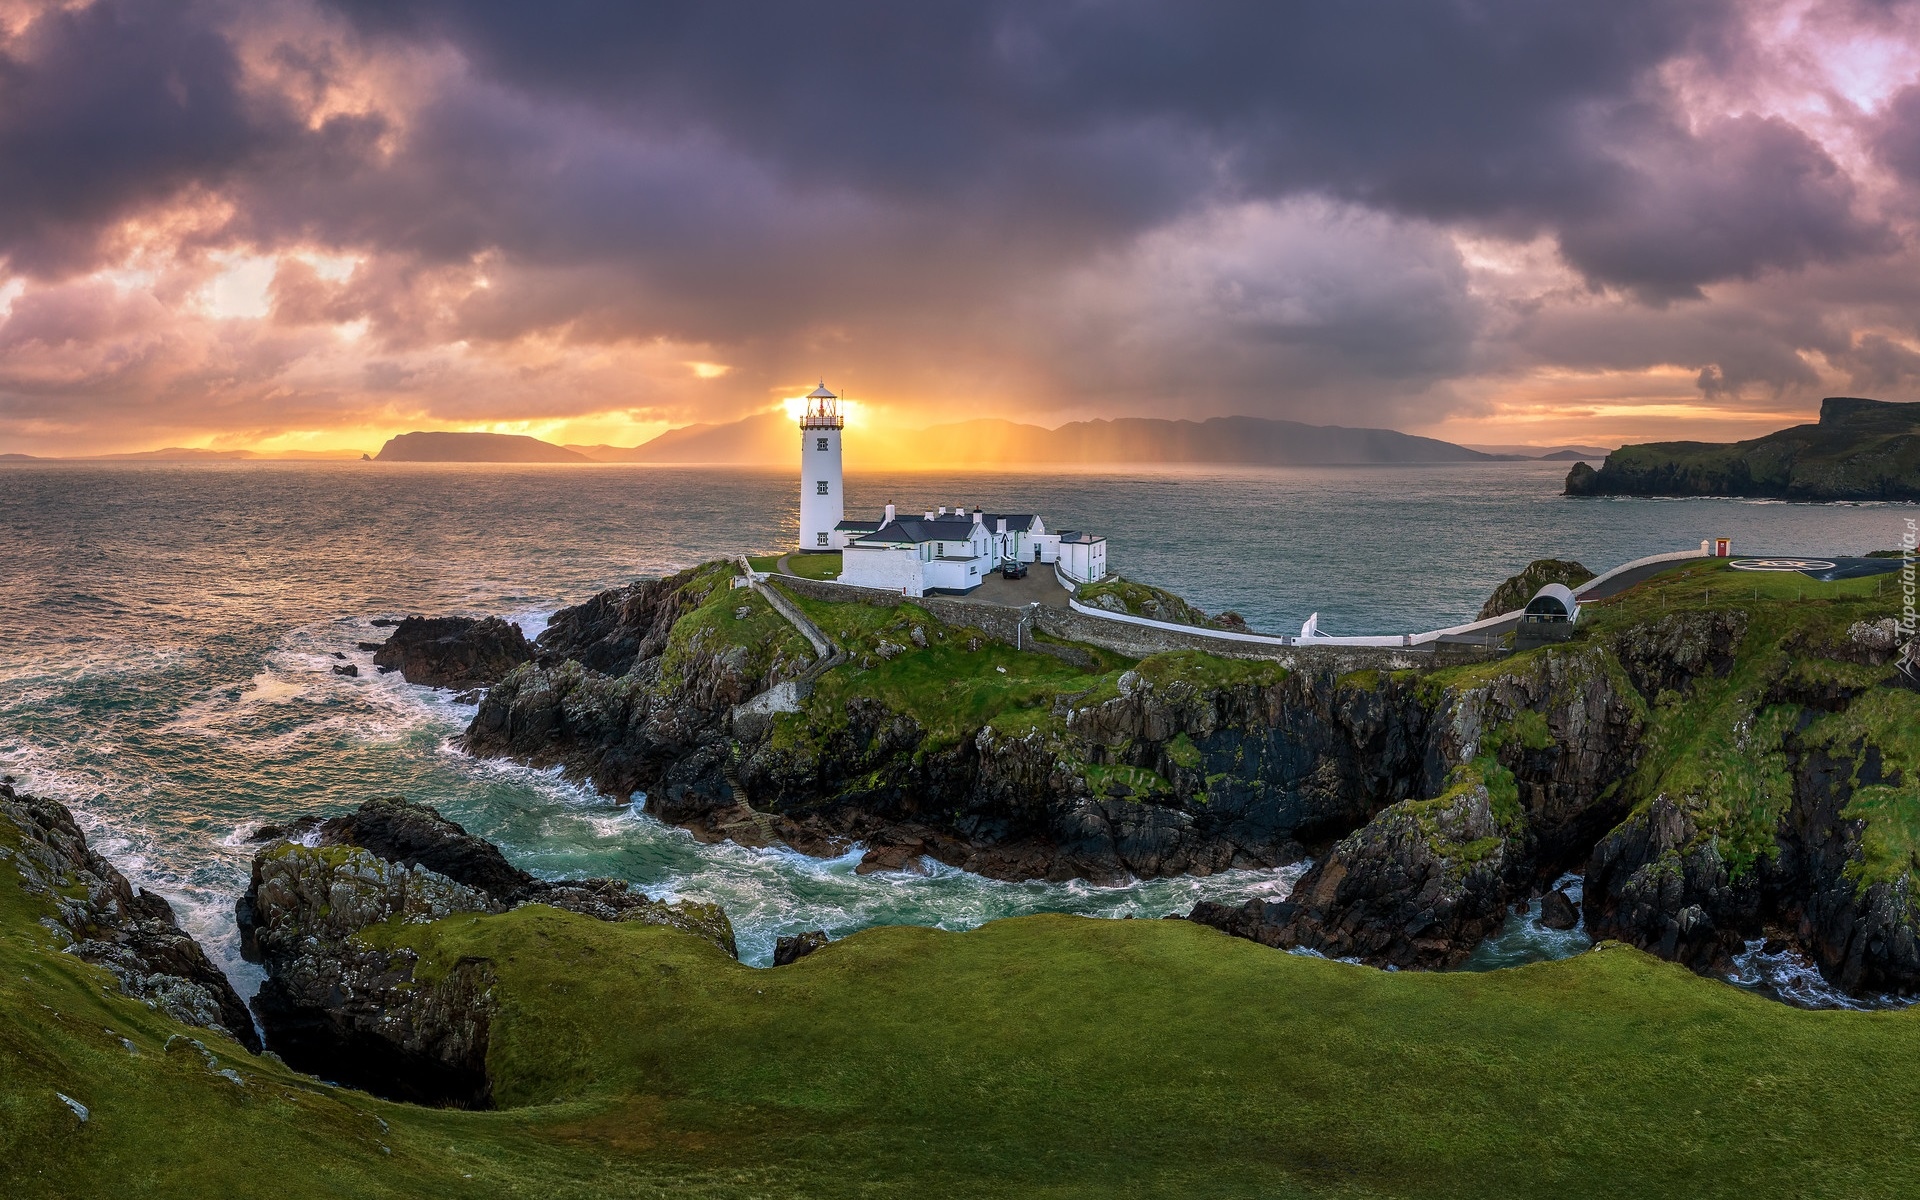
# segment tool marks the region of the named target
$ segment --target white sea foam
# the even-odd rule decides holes
[[[1859,1011],[1908,1007],[1920,998],[1887,994],[1862,997],[1850,996],[1826,980],[1812,961],[1791,946],[1767,953],[1765,938],[1746,942],[1744,952],[1733,957],[1734,970],[1727,978],[1731,983],[1802,1008],[1815,1009],[1841,1009]]]

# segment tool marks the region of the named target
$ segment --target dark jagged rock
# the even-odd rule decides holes
[[[10,784],[0,784],[0,817],[18,832],[18,851],[0,850],[0,859],[11,858],[26,891],[46,898],[58,911],[49,925],[68,941],[67,952],[109,970],[123,993],[145,1001],[178,1021],[223,1032],[256,1053],[262,1046],[246,1006],[223,973],[211,963],[200,944],[179,928],[170,904],[161,896],[136,888],[90,847],[68,810],[57,802],[17,793]]]
[[[518,626],[494,617],[481,619],[460,617],[427,618],[409,617],[399,623],[391,636],[374,654],[374,664],[383,671],[399,670],[410,684],[454,689],[491,685],[518,665],[532,660],[533,652]]]
[[[1508,906],[1526,898],[1537,880],[1576,864],[1627,812],[1613,785],[1636,765],[1645,723],[1610,664],[1631,658],[1663,682],[1683,689],[1730,656],[1743,625],[1716,613],[1680,614],[1613,642],[1529,660],[1529,666],[1446,696],[1445,718],[1433,730],[1427,759],[1457,763],[1448,788],[1430,799],[1406,799],[1387,806],[1338,843],[1303,876],[1285,905],[1264,904],[1229,910],[1201,905],[1192,918],[1273,946],[1309,948],[1382,966],[1455,967],[1504,922]],[[1664,673],[1652,671],[1657,646],[1680,652],[1684,664]],[[1519,731],[1523,715],[1544,717],[1531,736]]]
[[[1691,496],[1712,495],[1809,500],[1920,500],[1920,404],[1899,404],[1859,398],[1831,397],[1823,400],[1818,424],[1794,426],[1757,439],[1734,443],[1674,442],[1624,446],[1608,455],[1599,471],[1579,462],[1570,471],[1564,487],[1567,495]]]
[[[777,939],[773,959],[774,967],[788,965],[828,945],[829,940],[824,930],[814,930],[791,936],[782,936]]]
[[[1522,571],[1506,580],[1495,590],[1475,618],[1482,620],[1524,608],[1541,588],[1553,582],[1573,588],[1594,578],[1594,573],[1575,560],[1541,559],[1529,563]]]
[[[602,920],[668,925],[703,937],[734,955],[732,927],[718,906],[655,901],[618,880],[542,881],[511,866],[498,849],[428,807],[391,798],[370,801],[350,815],[292,829],[304,842],[278,840],[256,853],[249,888],[235,907],[246,955],[266,966],[268,977],[254,1003],[270,1047],[292,1065],[396,1099],[463,1107],[486,1107],[492,1100],[485,1062],[494,1012],[492,964],[483,959],[465,959],[436,979],[416,976],[417,956],[406,948],[384,949],[353,938],[360,930],[386,921],[425,922],[462,912],[500,913],[525,903],[545,904]]]
[[[1540,922],[1544,928],[1560,931],[1571,930],[1579,923],[1579,911],[1571,898],[1563,891],[1552,889],[1543,894]]]
[[[421,867],[508,904],[530,899],[540,881],[511,865],[496,845],[467,833],[462,826],[441,816],[436,809],[394,796],[367,801],[352,813],[320,823],[318,844],[362,847],[381,859],[408,867]]]
[[[1272,901],[1252,899],[1239,906],[1232,906],[1210,901],[1199,901],[1185,919],[1216,928],[1226,933],[1277,948],[1291,946],[1288,933],[1299,906],[1289,901]]]
[[[1773,853],[1740,872],[1724,858],[1715,839],[1700,837],[1694,816],[1662,796],[1596,845],[1589,868],[1584,914],[1590,931],[1701,969],[1723,970],[1748,938],[1786,931],[1832,983],[1853,994],[1920,991],[1920,909],[1907,886],[1879,879],[1861,886],[1850,874],[1862,855],[1862,821],[1845,814],[1856,790],[1902,781],[1885,775],[1878,752],[1857,745],[1841,756],[1804,744],[1792,746],[1792,796],[1774,837]]]
[[[694,568],[661,579],[637,582],[625,587],[602,592],[580,605],[562,609],[553,616],[538,641],[542,662],[576,661],[593,672],[616,677],[628,674],[642,661],[660,656],[675,622],[694,605],[684,589],[700,571]]]
[[[359,677],[359,670],[357,665],[349,664],[347,665],[336,665],[332,667],[332,672],[337,675],[351,677]]]
[[[1717,833],[1701,827],[1710,815],[1660,794],[1595,843],[1587,869],[1583,900],[1586,928],[1596,936],[1620,940],[1701,969],[1722,969],[1748,939],[1786,935],[1834,984],[1853,994],[1920,991],[1920,908],[1909,880],[1861,879],[1864,820],[1848,808],[1862,789],[1911,786],[1866,739],[1816,741],[1809,728],[1820,714],[1841,711],[1872,690],[1906,687],[1905,674],[1844,678],[1787,671],[1772,678],[1761,702],[1799,707],[1800,721],[1780,742],[1781,775],[1773,801],[1779,813],[1768,843],[1748,863],[1730,859]],[[1852,624],[1835,644],[1782,646],[1789,659],[1829,659],[1871,668],[1900,664],[1919,646],[1890,618]],[[1680,639],[1669,648],[1711,665],[1719,659]]]
[[[1501,821],[1486,783],[1474,776],[1439,798],[1398,803],[1338,844],[1300,880],[1290,899],[1294,911],[1273,944],[1306,947],[1336,958],[1358,958],[1377,965],[1431,968],[1455,967],[1505,921],[1507,897],[1529,877],[1531,865],[1516,829],[1517,813]]]

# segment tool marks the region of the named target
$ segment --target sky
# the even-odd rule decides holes
[[[1810,418],[1828,393],[1920,400],[1920,4],[1855,0],[1392,0],[1314,3],[1105,0],[628,3],[575,0],[0,0],[0,452],[83,455],[172,445],[276,451],[371,449],[406,429],[480,429],[630,446],[673,426],[765,412],[824,378],[859,401],[862,418],[909,428],[990,415],[1048,424],[1095,417],[1253,415],[1402,429],[1459,441],[1540,444],[1744,437]]]

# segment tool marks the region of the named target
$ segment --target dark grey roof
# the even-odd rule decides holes
[[[937,518],[931,521],[916,517],[900,518],[856,540],[868,543],[918,544],[933,541],[967,541],[972,537],[974,523],[970,516],[963,519]]]
[[[997,531],[997,520],[1006,519],[1008,532],[1024,532],[1029,530],[1035,518],[1035,514],[996,514],[989,513],[983,514],[984,522],[990,531]]]
[[[1080,531],[1062,531],[1060,535],[1061,543],[1066,544],[1070,543],[1087,544],[1104,541],[1104,536]]]
[[[883,522],[879,520],[844,519],[835,526],[836,531],[860,531],[871,532],[879,529]]]

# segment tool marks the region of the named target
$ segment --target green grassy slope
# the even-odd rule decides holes
[[[675,930],[602,923],[541,907],[371,933],[421,948],[429,975],[472,953],[495,961],[501,999],[490,1062],[504,1111],[478,1114],[411,1109],[320,1085],[201,1034],[243,1088],[163,1045],[179,1027],[103,989],[104,975],[54,951],[8,871],[0,878],[0,1173],[9,1196],[96,1195],[1254,1196],[1905,1195],[1920,1103],[1920,1018],[1907,1014],[1805,1013],[1760,1000],[1625,949],[1488,975],[1391,974],[1278,952],[1183,922],[1030,917],[959,935],[906,927],[869,930],[783,969],[754,970]],[[58,1090],[91,1106],[84,1126],[54,1097]]]

